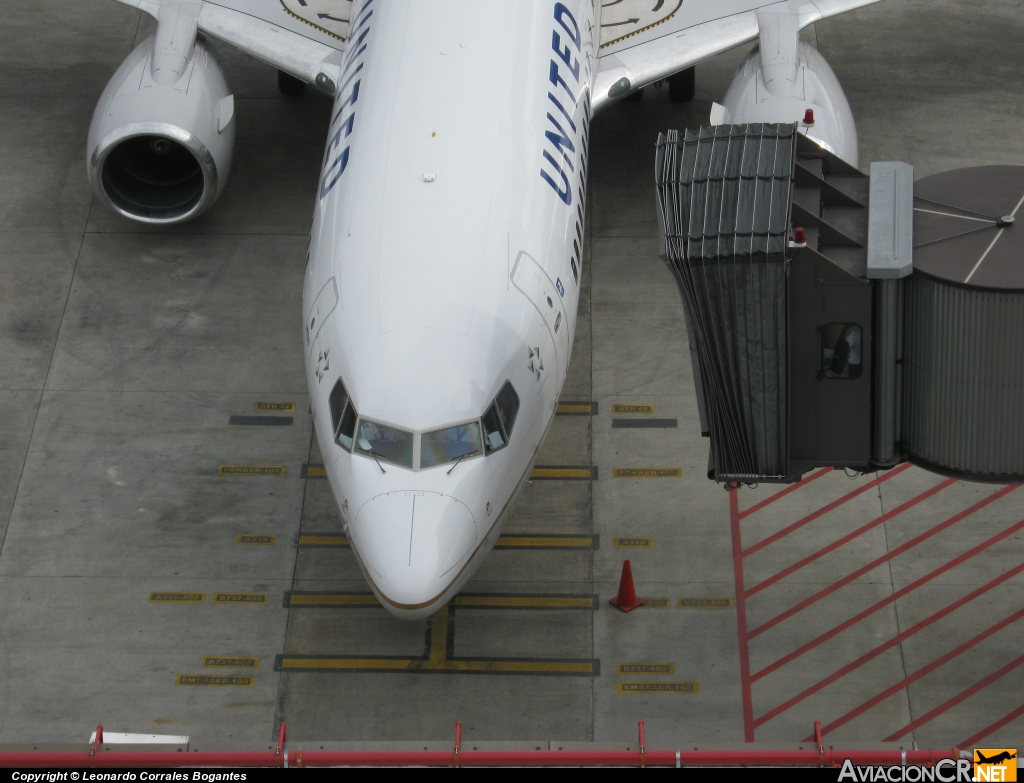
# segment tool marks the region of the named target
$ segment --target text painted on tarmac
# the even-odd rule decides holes
[[[251,675],[242,675],[228,676],[183,674],[176,676],[175,684],[181,686],[217,686],[240,687],[251,687],[254,685],[255,677]]]
[[[617,692],[623,694],[699,694],[699,685],[695,682],[618,682],[616,688]]]
[[[206,596],[205,592],[150,592],[148,601],[152,603],[178,603],[193,604],[204,603]]]
[[[613,404],[612,409],[612,413],[629,414],[653,414],[656,407],[652,404]]]
[[[735,603],[733,598],[717,597],[698,598],[690,597],[680,597],[678,600],[678,606],[682,609],[734,609]]]
[[[294,412],[296,409],[296,402],[254,402],[254,411],[259,412]]]
[[[202,664],[204,668],[258,668],[260,659],[256,657],[222,656],[205,656]]]
[[[679,478],[683,475],[681,468],[615,468],[612,475],[617,478]]]
[[[270,596],[266,593],[214,593],[212,601],[215,604],[267,604]]]
[[[237,534],[235,537],[235,544],[262,545],[276,545],[277,536],[273,534]]]
[[[616,673],[622,675],[638,674],[659,675],[670,675],[674,674],[674,664],[670,663],[618,663],[616,667]]]
[[[264,476],[282,476],[286,474],[286,467],[282,466],[235,465],[220,465],[218,468],[218,475]]]
[[[655,538],[635,537],[617,537],[613,539],[613,544],[615,548],[655,548]]]

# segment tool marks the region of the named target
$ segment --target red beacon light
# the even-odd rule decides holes
[[[803,120],[803,124],[809,126],[813,126],[815,123],[814,112],[812,108],[807,108]]]
[[[795,245],[806,245],[806,238],[805,229],[802,227],[796,227],[794,230],[794,237],[793,241]]]

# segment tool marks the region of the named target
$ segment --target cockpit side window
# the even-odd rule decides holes
[[[507,445],[507,440],[501,425],[497,408],[496,403],[492,403],[491,405],[483,415],[482,422],[484,433],[484,441],[486,453],[489,454],[502,448]]]
[[[343,414],[348,398],[347,392],[340,378],[339,378],[332,390],[329,399],[329,405],[332,424],[332,433],[337,437]]]
[[[507,440],[510,436],[512,432],[518,412],[520,402],[517,394],[510,382],[506,382],[496,396],[495,402],[504,430]]]
[[[338,428],[335,435],[335,439],[338,444],[347,451],[351,451],[353,443],[354,430],[358,415],[350,401],[345,410]]]
[[[427,468],[476,455],[481,454],[480,424],[474,421],[421,434],[420,451],[420,468]]]
[[[384,460],[406,468],[412,468],[413,458],[414,433],[381,423],[362,418],[358,423],[355,441],[355,452],[367,456]]]

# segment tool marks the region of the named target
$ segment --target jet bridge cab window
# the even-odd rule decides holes
[[[860,325],[849,323],[834,323],[825,325],[822,329],[822,373],[825,378],[836,379],[855,379],[861,376],[862,368],[862,330]]]

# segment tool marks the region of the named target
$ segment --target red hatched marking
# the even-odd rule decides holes
[[[957,747],[964,748],[969,748],[974,746],[979,740],[983,739],[1024,714],[1024,705],[1015,710],[986,727],[976,734],[964,741],[959,743]]]
[[[801,647],[751,676],[751,682],[755,682],[854,625],[858,622],[892,603],[935,578],[957,566],[984,550],[1024,528],[1024,519],[1004,531],[994,536],[899,590]]]
[[[882,701],[925,676],[978,644],[1009,625],[1024,617],[1024,609],[1021,609],[998,623],[940,657],[916,672],[909,676],[822,728],[822,733],[826,734],[838,728]]]
[[[890,471],[883,476],[861,486],[813,513],[803,518],[761,541],[741,553],[744,558],[765,547],[817,519],[859,495],[902,473],[910,467],[909,462]],[[759,507],[757,505],[747,512],[751,513]],[[760,588],[760,584],[755,590]]]
[[[1021,656],[985,678],[979,682],[963,691],[932,710],[923,715],[918,719],[898,730],[884,739],[885,742],[894,741],[945,712],[957,704],[991,684],[1015,669],[1024,664],[1024,656]]]
[[[958,609],[1024,570],[1024,564],[1022,564],[968,594],[957,601],[921,621],[892,639],[882,644],[803,691],[767,713],[755,722],[755,726],[759,726],[773,718],[859,667]]]
[[[970,516],[985,506],[1017,489],[1020,485],[1010,485],[984,499],[935,527],[921,534],[838,581],[781,613],[748,633],[748,638],[753,638],[802,610],[888,561],[914,547],[956,523]],[[931,494],[949,485],[944,483],[935,488]],[[905,508],[901,506],[892,513],[898,513]],[[920,497],[911,502],[919,502],[924,497]],[[756,589],[760,589],[762,585],[758,585]]]
[[[782,490],[759,502],[750,508],[738,513],[738,519],[741,520],[749,516],[774,502],[819,478],[832,472],[833,468],[827,467],[819,470],[798,482],[793,484]]]

